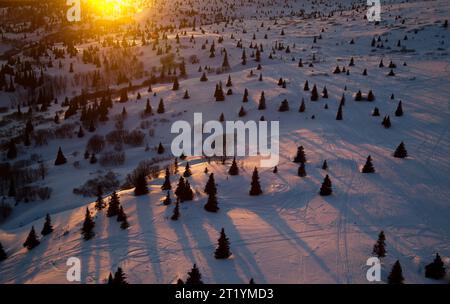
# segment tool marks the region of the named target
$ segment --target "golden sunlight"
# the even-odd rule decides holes
[[[129,16],[135,13],[142,11],[143,7],[143,0],[88,0],[88,6],[97,16],[108,19],[117,19]]]

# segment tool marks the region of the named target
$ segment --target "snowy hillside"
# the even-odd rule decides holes
[[[406,283],[443,283],[425,277],[425,267],[438,251],[448,269],[450,260],[450,48],[450,30],[443,24],[450,15],[450,5],[447,0],[382,3],[382,21],[376,25],[364,19],[366,8],[343,0],[341,11],[336,3],[296,1],[282,10],[281,1],[260,1],[240,10],[234,21],[184,27],[167,33],[167,41],[161,35],[158,47],[154,48],[154,38],[143,45],[139,36],[117,33],[113,40],[129,42],[128,48],[105,46],[103,36],[86,38],[76,44],[77,56],[56,59],[54,49],[41,62],[53,61],[44,74],[55,83],[66,83],[55,94],[59,104],[51,104],[46,111],[33,111],[31,145],[24,145],[22,133],[28,118],[14,118],[19,105],[24,116],[29,110],[27,90],[16,84],[16,92],[0,91],[1,121],[0,134],[4,149],[1,161],[18,167],[45,168],[44,178],[35,180],[29,185],[52,188],[49,199],[26,202],[8,194],[12,178],[2,174],[2,202],[10,205],[13,211],[0,225],[0,241],[8,257],[0,263],[0,283],[66,283],[67,259],[74,256],[81,260],[82,283],[105,283],[110,273],[121,267],[130,283],[177,283],[196,263],[205,283],[247,283],[252,277],[256,283],[366,283],[366,262],[381,230],[386,236],[386,257],[382,258],[382,281],[386,282],[394,261],[400,261]],[[239,176],[228,175],[232,157],[223,163],[197,156],[178,161],[178,175],[171,170],[171,205],[162,203],[168,192],[162,190],[165,168],[175,162],[169,148],[175,135],[170,133],[172,122],[179,120],[193,121],[194,112],[202,112],[204,121],[218,120],[222,113],[225,120],[280,121],[280,161],[276,169],[259,167],[259,157],[238,157]],[[64,115],[69,108],[64,99],[80,95],[82,89],[97,93],[105,82],[114,93],[107,121],[95,121],[95,130],[89,131],[90,121],[80,122],[81,109],[69,117]],[[130,228],[122,229],[116,219],[95,208],[95,194],[84,196],[73,192],[88,180],[104,176],[112,172],[106,179],[114,185],[103,194],[106,204],[112,191],[116,189]],[[184,58],[187,76],[178,78],[180,89],[174,91],[172,81],[152,83],[150,93],[148,79],[159,74],[164,55],[157,55],[158,48],[166,49],[168,44],[177,62]],[[128,174],[144,160],[151,161],[160,174],[147,177],[148,195],[134,196],[134,187],[125,187]],[[188,161],[192,172],[188,180],[194,192],[193,200],[180,203],[180,218],[171,221],[176,198],[174,191]],[[219,211],[213,214],[203,208],[209,197],[204,191],[210,173],[214,173]],[[144,139],[136,144],[126,142],[118,144],[108,140],[114,130],[141,131]],[[222,227],[229,239],[232,256],[225,260],[215,259],[214,252]],[[95,155],[99,161],[92,163],[83,156],[93,135],[104,136],[104,144]],[[80,233],[88,206],[95,222],[94,237],[85,241]],[[129,80],[117,85],[115,73],[107,72],[103,58],[116,61]],[[102,68],[83,62],[83,50],[99,47]],[[146,9],[137,17],[142,28],[148,18],[170,13],[170,4],[162,10]],[[253,168],[257,166],[263,195],[249,196]],[[306,177],[298,177],[299,163],[292,162],[299,146],[304,146]],[[32,250],[22,247],[33,225],[41,243]],[[329,196],[318,195],[326,174],[331,179],[333,193]],[[46,214],[50,214],[54,231],[45,237],[40,234]],[[231,88],[232,94],[217,103],[213,95],[219,81],[225,93]],[[123,152],[124,162],[106,164],[105,155]],[[17,158],[7,159],[8,142],[16,137]],[[360,173],[370,154],[376,173]],[[392,155],[402,141],[409,157],[397,158]],[[376,98],[372,101],[354,101],[359,90],[365,98],[371,90]],[[62,165],[54,165],[59,146],[68,162]],[[97,86],[92,85],[95,70],[107,74]],[[55,130],[67,125],[67,135],[50,134],[38,130]],[[218,73],[226,53],[230,70]],[[310,101],[314,84],[319,92],[318,101]],[[266,109],[258,110],[262,91],[265,97]],[[283,99],[288,101],[289,111],[279,112]],[[380,122],[388,115],[392,126],[385,128]],[[152,115],[145,115],[147,98],[152,108]],[[119,102],[123,87],[129,101]],[[255,61],[258,47],[263,49],[260,62]],[[182,20],[175,13],[163,21]],[[164,113],[156,113],[161,99],[165,109]],[[323,11],[323,16],[310,16],[313,11]],[[18,38],[18,34],[5,33],[8,39]],[[341,104],[342,120],[335,120]],[[158,154],[157,148],[161,142],[165,153]],[[209,55],[214,40],[215,58]],[[400,100],[403,114],[396,116]],[[241,62],[244,48],[246,53],[246,65]],[[246,88],[249,102],[242,102]],[[238,117],[242,106],[247,115]],[[84,132],[83,138],[78,136],[80,125]],[[375,108],[379,109],[379,116],[372,116]],[[229,76],[233,85],[225,87]],[[303,98],[305,110],[299,112]],[[204,72],[208,80],[200,81]],[[321,168],[326,159],[328,169]],[[303,89],[307,80],[310,90]],[[187,89],[190,99],[183,98]],[[325,86],[328,97],[322,97]],[[62,42],[55,48],[65,48]]]

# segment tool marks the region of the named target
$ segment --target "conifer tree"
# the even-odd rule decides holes
[[[90,240],[95,234],[93,230],[94,226],[95,228],[95,223],[92,218],[92,217],[88,208],[86,208],[85,218],[84,221],[81,231],[82,234],[84,239],[86,240]]]
[[[185,181],[183,177],[181,175],[180,178],[174,193],[180,199],[182,198],[185,191]]]
[[[278,173],[278,168],[276,165],[273,170],[273,173],[276,174]]]
[[[439,254],[437,252],[435,258],[433,262],[425,266],[425,277],[434,279],[438,280],[444,278],[446,273],[446,270],[443,262]],[[0,259],[1,261],[1,256]]]
[[[265,97],[264,92],[264,91],[262,91],[261,94],[259,101],[258,110],[262,110],[266,109]]]
[[[207,202],[204,207],[205,210],[209,212],[217,212],[219,209],[217,200],[216,193],[212,191],[208,196],[208,198]]]
[[[178,79],[176,76],[174,79],[172,90],[175,91],[179,90],[179,84]]]
[[[7,256],[6,252],[5,251],[1,242],[0,243],[0,262],[4,260],[6,260]]]
[[[360,90],[356,93],[355,97],[355,101],[361,101],[362,99],[362,93]]]
[[[336,117],[336,120],[342,120],[343,118],[342,109],[342,105],[339,105]]]
[[[114,279],[112,274],[110,271],[107,282],[108,285],[112,285],[114,281]]]
[[[239,118],[240,117],[242,117],[246,115],[246,112],[243,106],[242,105],[238,113]]]
[[[185,170],[183,174],[184,177],[190,177],[192,174],[190,167],[189,162],[187,162],[185,168]]]
[[[322,167],[323,170],[327,170],[328,169],[328,165],[326,160],[324,160]]]
[[[375,107],[372,113],[372,116],[377,117],[375,116],[380,116],[380,115],[378,107]]]
[[[159,154],[163,154],[165,151],[165,149],[161,142],[160,142],[157,149],[157,153]]]
[[[185,90],[185,92],[183,98],[184,99],[189,99],[190,97],[188,90]]]
[[[107,217],[112,217],[118,215],[120,207],[120,202],[119,197],[116,192],[117,191],[113,191],[113,192],[111,195],[110,200],[107,211]]]
[[[39,239],[38,239],[34,229],[34,227],[33,225],[28,235],[26,240],[23,244],[23,247],[25,247],[29,250],[31,250],[40,244],[40,243]]]
[[[146,179],[146,175],[142,172],[136,176],[134,193],[136,197],[137,196],[144,195],[148,193],[147,183]]]
[[[190,285],[195,284],[203,284],[202,280],[201,279],[201,275],[199,270],[196,265],[197,264],[194,264],[192,269],[189,273],[188,271],[188,278],[187,278],[185,283]]]
[[[385,235],[383,231],[381,231],[378,236],[377,242],[374,245],[372,253],[376,255],[379,258],[384,257],[386,256],[385,241]]]
[[[127,219],[128,217],[124,211],[123,207],[121,206],[120,205],[119,210],[117,217],[117,221],[121,223],[120,227],[122,228],[120,229],[127,229],[129,226],[128,220]]]
[[[80,138],[84,137],[84,132],[82,126],[81,127],[80,125],[79,130],[77,134],[78,138]]]
[[[403,116],[402,101],[399,101],[397,108],[395,112],[395,116],[399,117],[402,116]]]
[[[169,169],[170,168],[166,167],[165,176],[165,180],[162,186],[161,187],[162,190],[171,190],[170,173]]]
[[[394,157],[399,158],[405,158],[409,155],[407,155],[407,151],[403,142],[403,140],[396,149],[394,153]]]
[[[299,108],[299,112],[301,112],[301,113],[305,111],[306,108],[305,103],[303,97],[301,103],[301,104]]]
[[[66,163],[67,161],[61,149],[61,147],[59,147],[57,154],[57,155],[54,165],[55,163],[55,166],[61,165]]]
[[[308,80],[306,80],[304,86],[304,91],[309,91],[309,85]]]
[[[182,285],[185,284],[183,280],[179,278],[180,279],[178,279],[176,284],[178,285]]]
[[[394,264],[390,273],[388,277],[388,284],[403,284],[404,280],[404,278],[402,272],[402,268],[399,261],[397,260]]]
[[[328,175],[325,176],[327,177],[325,177],[321,187],[320,190],[319,194],[322,196],[328,196],[332,194],[332,184],[330,179]]]
[[[232,164],[228,172],[228,174],[234,176],[234,175],[238,175],[239,173],[239,169],[237,165],[236,159],[234,156],[232,163]]]
[[[367,98],[368,101],[372,101],[375,100],[375,97],[371,89],[368,93]]]
[[[367,158],[366,162],[362,170],[362,173],[374,173],[375,171],[374,167],[372,163],[372,159],[370,155]]]
[[[289,111],[289,105],[287,100],[286,99],[282,101],[279,107],[278,111],[280,112],[284,112]]]
[[[126,276],[121,267],[118,267],[118,268],[114,276],[113,281],[113,285],[125,285],[129,283],[126,280]]]
[[[164,103],[162,98],[161,97],[159,104],[158,103],[157,113],[160,114],[164,113],[165,111]]]
[[[150,115],[152,114],[152,108],[150,104],[150,100],[148,99],[147,98],[146,105],[145,114]]]
[[[101,186],[98,186],[97,189],[97,197],[95,205],[95,209],[99,211],[105,208],[106,206],[105,202],[104,201],[102,195],[103,197],[103,192]]]
[[[253,278],[251,278],[249,282],[250,285],[254,285],[255,283]]]
[[[305,177],[307,175],[305,167],[305,163],[303,162],[301,162],[299,167],[298,170],[298,176],[301,177]]]
[[[211,173],[207,182],[204,189],[204,192],[208,194],[214,193],[215,195],[217,192],[217,190],[214,178],[214,173]]]
[[[226,235],[224,231],[224,228],[222,228],[220,234],[220,236],[218,240],[218,245],[215,251],[215,258],[218,259],[226,259],[230,257],[231,256],[229,240]]]
[[[252,196],[256,196],[262,194],[262,191],[261,186],[259,181],[259,177],[257,168],[255,167],[252,175],[251,188],[249,192],[250,195]]]
[[[311,101],[316,101],[320,98],[319,97],[316,85],[314,83],[313,88],[311,92]]]
[[[42,230],[41,233],[44,236],[49,234],[53,232],[53,227],[51,223],[51,219],[49,214],[46,215],[46,216],[44,225]]]
[[[297,154],[294,159],[293,162],[298,163],[304,163],[306,162],[306,158],[303,146],[299,146],[301,147],[298,147]]]
[[[177,198],[176,204],[173,210],[173,213],[171,217],[171,220],[178,220],[178,219],[180,215],[179,208],[179,204],[180,200],[178,199]]]

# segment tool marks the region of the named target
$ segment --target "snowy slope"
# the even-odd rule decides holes
[[[54,141],[49,146],[28,148],[21,147],[26,155],[39,154],[50,169],[45,183],[55,189],[49,201],[17,205],[11,217],[0,226],[0,240],[9,256],[0,266],[0,283],[65,283],[68,257],[78,257],[82,260],[82,283],[103,283],[110,272],[121,266],[132,283],[173,283],[197,263],[206,283],[246,283],[252,276],[257,283],[366,283],[366,263],[380,230],[385,231],[388,255],[382,261],[384,282],[392,264],[399,258],[407,283],[434,283],[424,277],[424,268],[438,251],[448,265],[450,258],[450,172],[449,101],[450,59],[448,51],[450,32],[442,27],[442,21],[448,17],[450,7],[447,1],[418,2],[387,5],[381,25],[375,26],[362,19],[364,12],[349,11],[322,19],[282,18],[276,23],[265,19],[269,39],[265,39],[260,20],[247,19],[224,28],[223,24],[203,26],[206,33],[188,31],[182,39],[182,56],[198,55],[201,66],[219,67],[222,61],[219,49],[226,48],[230,62],[233,94],[221,103],[214,101],[213,94],[216,83],[226,81],[228,74],[208,74],[208,83],[199,82],[198,64],[188,66],[188,79],[180,80],[180,91],[171,91],[172,84],[153,86],[156,97],[144,88],[140,90],[142,100],[136,100],[134,92],[126,104],[115,104],[110,117],[120,113],[125,105],[127,114],[125,129],[132,130],[141,126],[140,116],[148,96],[155,110],[160,98],[164,99],[166,113],[150,117],[156,136],[146,138],[150,151],[144,147],[126,148],[126,164],[112,168],[102,168],[83,159],[84,148],[90,136]],[[110,170],[118,173],[121,180],[142,160],[156,156],[155,146],[161,141],[167,149],[173,137],[169,132],[172,121],[180,119],[192,121],[194,112],[202,112],[204,120],[217,119],[222,112],[227,120],[239,119],[237,113],[242,105],[248,113],[243,120],[258,120],[262,114],[269,121],[280,120],[280,162],[277,175],[267,168],[259,170],[264,195],[257,197],[248,196],[252,171],[259,159],[239,158],[240,176],[227,176],[229,164],[209,163],[200,158],[190,159],[193,175],[188,178],[195,191],[194,201],[182,203],[179,221],[170,221],[173,207],[161,204],[166,193],[160,190],[164,176],[149,181],[150,195],[135,197],[131,189],[119,192],[121,202],[129,218],[130,228],[123,232],[115,219],[107,218],[104,211],[96,214],[95,238],[84,242],[79,232],[87,203],[94,213],[92,198],[77,196],[71,191],[87,179]],[[42,239],[41,245],[29,252],[22,245],[32,225],[40,232],[46,212],[51,214],[55,229],[54,233]],[[214,173],[218,187],[219,212],[213,215],[202,208],[208,197],[202,192],[208,176],[203,173],[205,166]],[[262,70],[258,71],[252,57],[244,67],[240,61],[242,50],[235,47],[240,37],[250,56],[249,43],[263,43]],[[225,261],[215,260],[213,254],[221,227],[230,239],[233,258]],[[291,161],[299,145],[303,145],[308,159],[305,179],[297,176],[298,165]],[[159,62],[149,46],[137,46],[136,53],[148,68]],[[302,90],[306,80],[321,92],[325,85],[330,97],[311,103],[310,93]],[[333,182],[333,196],[321,197],[317,193],[326,173]],[[210,41],[224,35],[224,44],[216,44],[216,58],[208,58],[210,48],[200,49],[205,40]],[[375,102],[355,102],[352,97],[359,90],[365,93],[372,89],[376,97]],[[62,147],[69,163],[60,167],[52,166],[58,145]],[[405,142],[409,157],[401,160],[391,156],[400,141]],[[267,57],[276,40],[290,46],[291,52],[277,51],[272,60]],[[360,174],[367,155],[372,155],[376,174]],[[395,77],[386,77],[390,69],[377,67],[382,57],[385,65],[391,60],[397,64]],[[342,93],[346,99],[342,121],[334,120]],[[106,134],[114,128],[113,119],[98,128],[98,134]],[[260,92],[265,91],[267,110],[257,111]],[[381,35],[385,49],[371,48],[371,39]],[[290,111],[281,113],[276,110],[283,99],[288,99]],[[393,127],[384,130],[380,119],[390,114]],[[350,69],[350,75],[332,73],[337,64]],[[395,117],[394,112],[400,99],[403,103],[404,117]],[[286,90],[276,85],[280,76],[287,81]],[[245,87],[249,92],[249,103],[241,103]],[[306,103],[306,112],[299,113],[298,108],[303,97]],[[403,51],[395,45],[399,39],[411,51]],[[379,107],[381,117],[370,116],[374,107]],[[329,166],[328,172],[320,169],[325,158]],[[405,24],[393,18],[398,15],[406,17]],[[190,99],[182,99],[185,89],[189,89]],[[71,164],[80,160],[81,168],[76,170]],[[172,188],[176,187],[178,176],[172,176]],[[304,68],[297,67],[299,57],[304,61]],[[314,53],[316,58],[313,67],[308,67]],[[355,67],[348,67],[351,57],[355,60]],[[79,61],[74,69],[86,69]],[[192,33],[197,44],[188,43]],[[323,36],[312,45],[313,36]],[[78,122],[79,116],[71,118],[67,122]],[[184,169],[185,162],[180,162],[180,172]],[[261,71],[264,81],[257,81]],[[361,75],[366,67],[368,76]],[[250,69],[256,74],[249,78]],[[232,32],[237,39],[229,39]]]

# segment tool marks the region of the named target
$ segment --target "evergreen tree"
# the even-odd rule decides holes
[[[57,154],[57,155],[54,165],[55,163],[55,166],[61,165],[66,163],[67,161],[61,149],[61,147],[59,147]]]
[[[395,116],[399,117],[402,116],[403,116],[402,101],[399,101],[397,108],[395,112]]]
[[[375,171],[374,167],[372,163],[372,159],[370,155],[367,158],[366,162],[362,170],[362,173],[374,173]]]
[[[95,234],[93,230],[94,226],[95,228],[95,223],[92,218],[92,217],[88,208],[86,208],[85,218],[84,221],[81,231],[82,234],[84,239],[86,240],[90,240]]]
[[[116,192],[117,191],[113,191],[113,192],[111,195],[109,205],[107,211],[107,217],[112,217],[118,215],[120,206],[120,202],[119,197]]]
[[[135,181],[135,187],[134,192],[135,196],[137,196],[144,195],[148,193],[147,183],[146,179],[146,175],[142,172],[138,174]]]
[[[53,227],[51,223],[51,219],[49,214],[46,215],[46,216],[44,225],[42,230],[41,233],[44,236],[49,234],[53,232]]]
[[[190,177],[192,174],[190,167],[189,162],[187,162],[185,168],[185,170],[183,174],[184,177]]]
[[[403,142],[403,140],[396,149],[394,153],[394,157],[399,158],[404,158],[408,156],[407,153],[407,151]]]
[[[11,159],[15,159],[17,156],[17,150],[16,146],[14,142],[15,141],[11,139],[8,145],[7,158],[11,160]]]
[[[7,256],[7,255],[4,249],[2,244],[1,243],[0,241],[0,262],[4,260],[6,260]]]
[[[304,163],[306,162],[306,158],[303,146],[299,146],[301,147],[298,147],[297,154],[294,159],[293,162],[298,163]]]
[[[95,209],[99,211],[105,208],[106,206],[105,202],[104,201],[102,195],[103,197],[103,192],[101,186],[98,186],[97,189],[97,197],[95,205]]]
[[[256,167],[255,167],[252,175],[251,188],[249,192],[250,195],[252,196],[256,196],[262,194],[262,192],[261,185],[260,185],[258,172]]]
[[[172,90],[175,91],[179,90],[179,84],[178,79],[176,76],[174,79]]]
[[[234,175],[238,175],[239,173],[239,169],[237,165],[236,159],[234,156],[232,163],[232,164],[228,172],[228,174],[234,176]]]
[[[367,98],[368,101],[372,101],[375,100],[375,97],[371,89],[368,93]]]
[[[375,107],[372,113],[372,116],[377,117],[375,116],[380,116],[380,115],[378,107]]]
[[[305,103],[303,97],[301,103],[299,110],[300,113],[301,111],[301,113],[305,111],[306,108]]]
[[[319,97],[316,85],[314,84],[313,88],[311,92],[311,101],[317,101]]]
[[[439,254],[437,253],[436,252],[436,256],[433,262],[425,266],[425,276],[428,278],[436,279],[437,280],[441,279],[445,277],[446,271],[444,264]],[[1,252],[0,255],[1,256]],[[1,261],[1,257],[0,258]]]
[[[40,244],[40,242],[38,239],[34,229],[34,226],[32,226],[31,230],[28,235],[26,240],[23,244],[23,247],[25,247],[29,250],[31,250]]]
[[[301,177],[305,177],[307,174],[305,168],[305,163],[303,162],[301,163],[300,164],[300,165],[298,169],[298,176]]]
[[[264,92],[264,91],[262,91],[261,94],[259,101],[258,110],[262,110],[266,109],[265,97]]]
[[[372,253],[376,255],[376,256],[380,258],[386,256],[385,241],[385,235],[383,231],[381,231],[378,236],[377,242],[374,245]]]
[[[126,276],[121,267],[118,267],[118,268],[114,276],[113,281],[113,285],[125,285],[129,283],[126,280]]]
[[[336,120],[342,120],[343,118],[342,109],[342,105],[339,105],[338,110],[336,117]]]
[[[323,170],[327,170],[328,169],[328,165],[326,160],[324,160],[322,167]]]
[[[171,190],[170,173],[169,169],[167,166],[165,173],[165,180],[162,186],[161,187],[162,190]]]
[[[276,165],[273,170],[273,173],[276,174],[278,173],[278,169]]]
[[[249,282],[250,285],[254,285],[255,283],[253,278],[251,278]]]
[[[110,271],[107,282],[108,285],[112,285],[114,281],[114,279],[112,274]]]
[[[282,101],[279,107],[278,111],[280,112],[284,112],[289,111],[289,105],[287,100],[286,99]]]
[[[360,90],[356,93],[355,97],[355,101],[361,101],[362,99],[362,93]]]
[[[173,213],[171,217],[171,220],[178,220],[179,216],[180,216],[179,207],[179,199],[177,199],[176,204],[173,210]]]
[[[243,106],[242,105],[238,113],[238,116],[241,117],[245,116],[247,114]]]
[[[182,285],[185,284],[183,280],[179,278],[180,279],[178,279],[176,284],[178,285]]]
[[[321,187],[320,190],[319,194],[322,196],[328,196],[332,194],[332,184],[330,179],[328,175],[325,176],[327,177],[325,177]]]
[[[165,149],[161,142],[160,142],[157,149],[157,153],[159,154],[163,154],[165,151]]]
[[[208,180],[206,186],[205,184],[204,192],[208,194],[214,193],[215,195],[217,192],[217,190],[214,178],[214,173],[211,173]]]
[[[215,258],[218,259],[226,259],[230,257],[231,256],[229,240],[226,235],[224,231],[224,229],[223,227],[220,233],[220,236],[218,240],[218,245],[215,251]]]
[[[150,100],[148,98],[146,104],[145,114],[150,115],[152,114],[152,108],[150,104]]]
[[[207,203],[205,204],[204,209],[209,212],[217,212],[219,209],[216,194],[215,192],[211,192],[208,197]]]
[[[117,221],[121,223],[120,227],[122,228],[120,229],[126,229],[130,226],[129,225],[127,218],[128,218],[122,206],[121,207],[120,205],[118,214],[117,219]]]
[[[159,104],[158,103],[157,113],[160,114],[164,113],[165,111],[164,103],[162,98],[161,97]]]
[[[394,264],[390,273],[388,277],[388,284],[403,284],[404,280],[404,278],[402,272],[402,268],[399,261],[397,260]]]
[[[201,275],[199,270],[196,265],[197,264],[194,264],[192,269],[189,273],[188,271],[188,278],[187,278],[185,283],[190,285],[193,284],[203,284],[202,280],[201,279]]]
[[[80,125],[79,130],[77,134],[78,138],[80,138],[84,137],[84,132],[82,126],[81,127]]]

